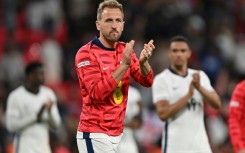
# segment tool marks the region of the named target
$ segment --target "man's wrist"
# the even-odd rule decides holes
[[[123,69],[126,70],[130,67],[130,65],[123,63],[119,66]]]
[[[145,66],[146,64],[147,62],[148,64],[148,61],[140,62],[142,61],[139,62],[140,66]]]
[[[200,84],[196,86],[196,88],[200,93],[201,91],[201,85]]]
[[[239,149],[237,153],[245,153],[245,148],[243,149]]]

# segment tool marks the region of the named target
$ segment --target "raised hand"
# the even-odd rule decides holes
[[[52,102],[49,98],[48,102],[44,103],[39,111],[37,115],[37,122],[41,122],[41,117],[45,109],[49,111],[50,112],[52,106]]]
[[[154,43],[153,45],[153,40],[151,40],[146,44],[144,44],[144,47],[142,51],[141,50],[140,59],[139,57],[140,64],[144,64],[145,62],[145,61],[149,60],[150,56],[151,58],[152,53],[155,48]]]
[[[127,43],[125,48],[124,51],[122,58],[122,64],[124,64],[129,67],[130,66],[131,58],[132,49],[133,49],[135,42],[136,41],[132,40],[131,41]]]
[[[192,82],[193,86],[197,89],[199,89],[200,85],[200,76],[199,72],[192,74],[192,78],[193,78]]]
[[[245,149],[241,149],[243,150],[240,150],[236,153],[245,153]]]
[[[188,96],[191,97],[193,96],[194,90],[194,85],[191,83],[189,87]]]
[[[49,98],[48,103],[47,101],[44,105],[45,109],[48,109],[46,110],[50,111],[52,106],[52,102]]]

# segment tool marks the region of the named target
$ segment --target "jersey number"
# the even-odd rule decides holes
[[[192,110],[195,111],[197,106],[197,105],[201,105],[195,100],[197,99],[191,98],[189,102],[188,101],[187,106],[188,110]]]

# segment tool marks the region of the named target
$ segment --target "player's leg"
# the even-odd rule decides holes
[[[91,141],[91,139],[81,139],[77,138],[77,144],[79,152],[80,153],[94,153],[93,147]]]
[[[104,138],[95,138],[97,139],[92,139],[93,149],[94,147],[95,153],[117,153],[116,150],[118,145],[114,146],[116,145],[114,144],[109,140]]]
[[[117,148],[118,144],[114,144],[107,139],[103,138],[93,138],[79,139],[78,137],[77,142],[79,153],[116,153]]]

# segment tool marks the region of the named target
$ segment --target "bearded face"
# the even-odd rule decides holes
[[[101,15],[101,19],[99,19],[96,23],[97,28],[100,32],[100,37],[101,37],[107,41],[114,42],[118,41],[122,33],[124,25],[123,16],[123,14],[120,9],[116,8],[105,8],[102,13]]]

